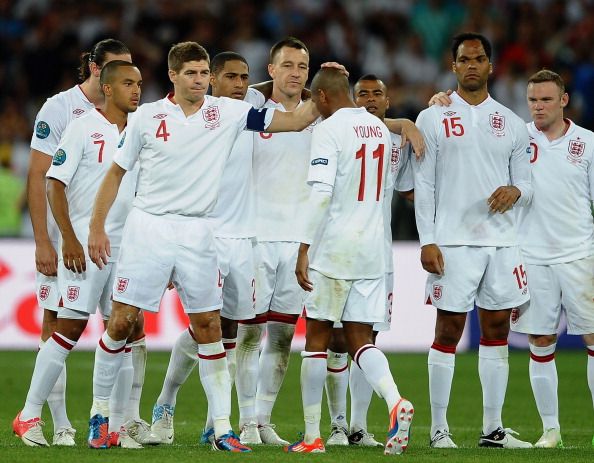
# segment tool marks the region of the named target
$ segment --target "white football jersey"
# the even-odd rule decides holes
[[[389,131],[382,121],[362,108],[342,108],[316,126],[313,133],[308,180],[310,184],[318,182],[334,186],[326,216],[316,233],[309,252],[310,267],[331,278],[340,279],[371,279],[383,277],[386,268],[385,257],[384,203],[387,175],[390,165],[392,144]]]
[[[32,137],[30,147],[34,149],[50,156],[54,155],[64,131],[69,123],[74,119],[79,117],[94,109],[94,105],[89,101],[79,85],[77,85],[67,90],[59,93],[47,99],[38,113],[35,120],[35,128]],[[51,241],[56,245],[58,242],[60,234],[48,204],[47,224],[48,232]]]
[[[279,133],[264,133],[254,134],[254,159],[253,166],[256,212],[256,234],[259,241],[299,241],[298,226],[300,220],[299,213],[302,205],[308,200],[310,188],[307,184],[308,164],[312,131],[315,123],[301,132]],[[281,104],[269,99],[265,104],[263,108],[272,108],[282,111],[286,111]]]
[[[489,97],[478,105],[470,105],[455,92],[451,95],[452,103],[449,107],[433,106],[422,111],[418,116],[417,125],[424,135],[426,147],[424,156],[419,160],[413,160],[416,220],[421,246],[433,243],[441,245],[494,246],[506,247],[517,245],[517,207],[529,204],[532,196],[530,173],[530,145],[525,123],[510,110]],[[512,185],[519,188],[522,194],[512,209],[503,214],[490,212],[487,200],[498,187]]]
[[[392,219],[392,201],[394,190],[401,192],[413,190],[414,186],[412,167],[410,159],[410,143],[401,148],[401,136],[390,132],[391,142],[391,150],[390,163],[387,174],[387,181],[383,206],[384,220],[385,249],[386,263],[386,273],[393,273],[391,217]]]
[[[255,130],[259,127],[268,127],[274,111],[260,112],[247,103],[223,97],[219,98],[206,95],[203,107],[187,118],[180,106],[172,102],[169,96],[156,102],[142,105],[133,121],[129,126],[123,145],[115,155],[114,161],[126,170],[132,169],[137,159],[141,164],[134,206],[148,213],[159,215],[170,214],[198,217],[207,217],[212,211],[216,202],[222,173],[236,138],[244,128]]]
[[[532,205],[523,212],[520,224],[520,242],[526,263],[548,265],[573,261],[594,254],[594,223],[591,209],[594,198],[594,133],[576,125],[570,121],[570,125],[564,136],[551,141],[530,122],[528,128],[532,150],[532,178],[534,193]]]
[[[213,232],[216,237],[229,238],[250,238],[255,236],[254,215],[254,200],[252,170],[253,142],[254,138],[253,132],[243,131],[236,139],[224,169],[220,183],[218,199],[211,216],[213,223]],[[261,93],[249,87],[244,101],[251,104],[255,107],[261,106],[263,102],[263,97]]]
[[[66,129],[59,144],[50,168],[47,173],[47,177],[56,179],[65,184],[70,219],[77,238],[86,250],[89,231],[89,224],[97,191],[112,163],[112,158],[120,142],[125,135],[125,131],[120,134],[117,125],[109,122],[100,111],[94,110],[71,122]],[[105,230],[110,239],[111,251],[110,261],[116,261],[125,221],[131,208],[134,197],[138,170],[134,169],[124,175],[115,201],[108,214],[105,225]]]

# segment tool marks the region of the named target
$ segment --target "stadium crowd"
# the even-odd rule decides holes
[[[590,129],[594,127],[594,107],[585,103],[594,97],[594,12],[592,0],[421,0],[369,0],[364,2],[331,0],[218,1],[148,0],[113,0],[98,2],[80,2],[72,0],[15,0],[0,3],[0,173],[14,178],[9,194],[16,208],[23,208],[22,193],[29,157],[29,141],[35,115],[47,97],[76,84],[76,70],[80,53],[102,38],[119,37],[133,50],[135,62],[142,68],[144,83],[142,102],[160,99],[170,86],[166,76],[166,53],[172,43],[192,39],[203,45],[212,56],[221,51],[233,50],[245,56],[250,65],[251,83],[267,79],[266,67],[270,45],[286,35],[307,38],[311,69],[317,69],[322,62],[331,60],[343,63],[354,77],[373,72],[383,79],[389,88],[391,104],[388,115],[415,118],[436,91],[454,87],[456,81],[448,70],[450,37],[459,30],[476,30],[492,40],[495,66],[490,91],[495,98],[526,120],[530,118],[525,102],[525,80],[537,69],[548,67],[560,73],[572,97],[565,114],[578,124]],[[403,219],[393,225],[393,238],[398,239],[417,239],[413,210],[402,199],[394,198],[394,205]],[[13,221],[12,227],[0,227],[0,235],[19,235],[14,212],[1,213],[0,221]],[[20,235],[32,236],[26,220]]]

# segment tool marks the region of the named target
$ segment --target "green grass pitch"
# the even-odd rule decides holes
[[[562,432],[566,449],[560,450],[523,450],[477,449],[477,443],[482,420],[481,393],[477,370],[477,352],[458,355],[448,418],[453,436],[460,449],[435,451],[428,448],[429,414],[426,356],[421,354],[390,354],[389,358],[392,370],[402,394],[412,401],[416,408],[411,444],[404,456],[384,456],[381,449],[329,448],[324,455],[286,455],[278,447],[257,446],[252,454],[231,455],[215,452],[197,443],[206,410],[204,394],[196,371],[182,388],[178,398],[175,419],[176,439],[174,445],[134,450],[116,449],[97,451],[88,449],[85,444],[87,420],[91,399],[93,353],[73,352],[68,361],[68,409],[70,417],[78,431],[76,448],[27,448],[11,433],[11,421],[23,405],[35,358],[35,352],[0,352],[0,395],[2,402],[0,409],[0,463],[24,462],[81,463],[98,461],[121,462],[208,462],[237,459],[261,463],[290,461],[365,462],[385,461],[390,458],[405,459],[412,462],[532,462],[550,459],[566,462],[594,462],[594,449],[591,444],[594,427],[592,403],[585,376],[586,356],[582,350],[559,352],[557,358]],[[504,411],[504,424],[520,432],[520,438],[534,442],[541,435],[541,427],[527,377],[528,355],[524,352],[512,352],[510,359],[510,379]],[[273,414],[273,419],[281,436],[293,441],[303,428],[299,378],[300,358],[293,354],[286,379]],[[152,406],[160,390],[168,360],[168,353],[149,352],[142,404],[142,416],[149,421]],[[369,428],[381,441],[386,437],[387,411],[384,403],[375,396],[369,414]],[[51,443],[52,426],[48,411],[44,408],[45,434]],[[323,433],[328,436],[329,420],[324,403]],[[232,423],[237,426],[237,409],[234,403]]]

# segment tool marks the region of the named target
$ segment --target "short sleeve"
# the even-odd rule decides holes
[[[144,143],[142,138],[141,127],[142,114],[139,112],[143,109],[139,108],[133,118],[129,118],[129,123],[122,135],[118,145],[116,153],[114,154],[113,161],[125,170],[129,171],[133,169],[138,159],[139,155]]]
[[[333,186],[336,178],[338,155],[340,151],[340,146],[328,124],[321,123],[315,126],[313,131],[310,154],[310,163],[307,181],[310,185],[317,182],[327,184]]]
[[[80,119],[71,122],[66,129],[53,157],[51,166],[47,172],[46,177],[56,179],[68,186],[75,174],[83,156],[85,148],[85,131]]]
[[[64,108],[60,106],[59,100],[55,99],[48,99],[44,104],[37,115],[35,120],[35,124],[30,146],[31,148],[46,154],[50,156],[54,156],[61,138],[68,123],[67,116],[68,112]]]

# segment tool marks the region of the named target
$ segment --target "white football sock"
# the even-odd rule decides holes
[[[146,362],[147,358],[146,339],[143,335],[143,337],[129,344],[132,350],[132,361],[134,372],[132,387],[129,401],[126,407],[126,419],[140,420],[140,403],[145,376]]]
[[[272,321],[267,321],[267,335],[262,352],[260,356],[259,367],[259,373],[256,397],[256,414],[259,425],[269,424],[273,407],[277,397],[289,364],[290,348],[295,330],[295,324]]]
[[[370,343],[361,347],[355,354],[354,359],[365,375],[365,377],[377,394],[385,400],[388,407],[388,412],[391,412],[394,407],[401,398],[400,394],[390,371],[387,359],[383,353],[375,346]]]
[[[177,394],[181,386],[187,379],[198,362],[198,344],[193,338],[188,328],[182,332],[178,337],[173,347],[170,358],[161,392],[157,400],[157,405],[167,404],[175,407]]]
[[[24,421],[37,417],[41,417],[42,408],[49,396],[64,368],[65,359],[77,342],[68,339],[58,333],[54,333],[45,343],[39,351],[37,355],[34,369],[24,408],[21,412],[21,420]]]
[[[529,344],[530,351],[529,372],[529,376],[535,401],[543,424],[543,431],[552,428],[560,429],[558,414],[558,378],[554,356],[556,343],[553,344],[545,347],[539,347]]]
[[[240,323],[238,326],[238,340],[236,352],[236,362],[237,366],[235,384],[237,395],[240,415],[239,424],[240,429],[247,423],[251,421],[256,422],[256,416],[255,401],[258,378],[259,366],[260,344],[264,334],[266,324],[264,322],[254,324]]]
[[[434,343],[429,351],[428,359],[429,386],[431,410],[431,425],[430,436],[433,437],[438,430],[449,430],[447,419],[447,411],[451,390],[455,366],[455,347],[449,346],[445,346]]]
[[[91,418],[94,414],[99,414],[104,417],[109,416],[109,400],[119,371],[122,363],[126,341],[125,339],[118,341],[111,339],[106,330],[100,339],[95,352],[95,359],[93,375],[93,401],[90,413]]]
[[[235,380],[237,363],[236,360],[236,348],[237,338],[223,338],[222,340],[226,355],[229,372],[231,380],[231,384],[233,385]]]
[[[483,434],[488,435],[496,429],[502,426],[501,414],[506,392],[509,374],[508,355],[508,346],[506,340],[496,340],[494,341],[481,339],[479,347],[479,359],[478,366],[483,395]]]
[[[122,425],[125,421],[125,417],[126,407],[129,400],[134,378],[134,370],[132,357],[131,346],[127,345],[122,356],[122,363],[116,378],[110,399],[109,406],[109,432],[119,432]]]
[[[328,350],[327,367],[327,373],[325,383],[328,406],[332,425],[341,426],[348,430],[348,425],[346,420],[347,404],[346,398],[349,380],[348,363],[348,353],[338,353]]]
[[[231,406],[231,383],[222,341],[212,343],[204,344],[199,344],[199,370],[200,378],[208,400],[209,413],[213,421],[215,432],[215,437],[217,438],[231,430],[230,420]]]
[[[349,382],[351,404],[350,425],[350,432],[352,433],[361,430],[367,430],[367,414],[373,393],[373,389],[365,377],[363,372],[355,362],[351,362]]]
[[[594,345],[588,345],[587,348],[588,357],[587,358],[587,380],[589,388],[591,393],[593,405],[594,407]]]
[[[300,382],[301,386],[305,426],[305,432],[304,439],[305,443],[310,444],[316,439],[320,437],[320,426],[322,397],[327,370],[327,352],[311,352],[303,351],[301,354],[302,358]]]
[[[50,410],[51,415],[54,428],[54,433],[61,428],[71,428],[72,424],[68,418],[66,408],[66,400],[65,396],[67,377],[67,367],[65,362],[63,368],[63,369],[58,378],[47,399],[48,406]],[[40,340],[39,349],[43,346],[44,342]]]

